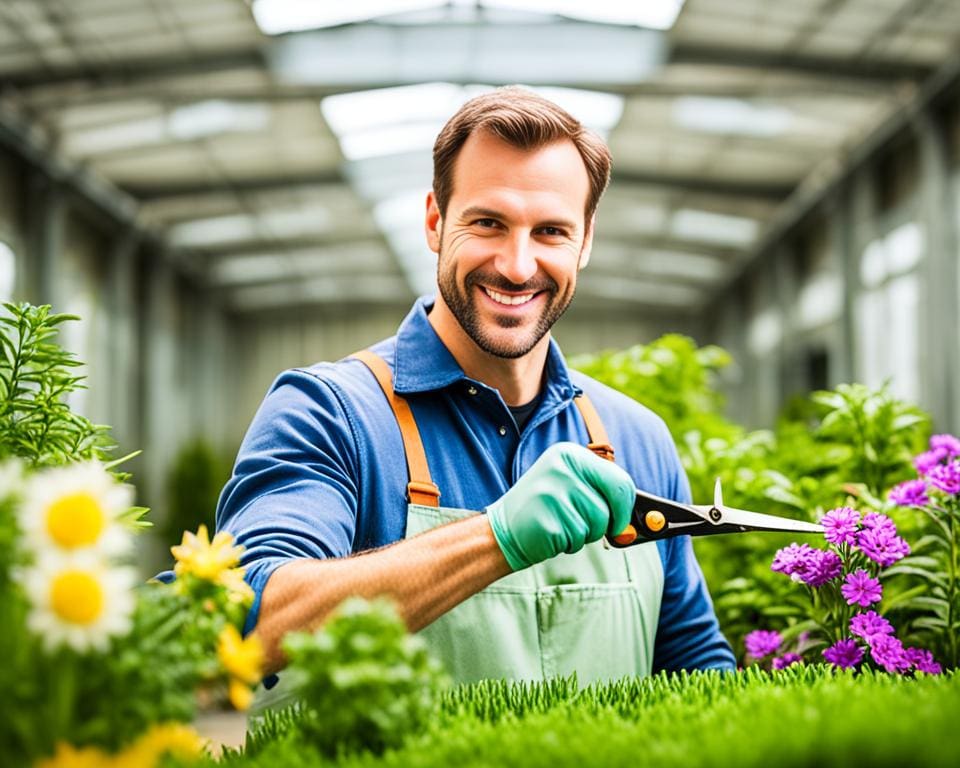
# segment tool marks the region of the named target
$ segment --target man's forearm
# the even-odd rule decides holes
[[[419,630],[461,602],[512,571],[498,545],[485,515],[478,515],[434,529],[383,549],[352,557],[326,560],[299,560],[283,565],[274,572],[264,589],[256,632],[266,647],[268,671],[275,671],[285,664],[279,645],[288,631],[312,629],[319,625],[338,604],[351,595],[369,598],[385,595],[396,601],[402,616],[411,631]]]

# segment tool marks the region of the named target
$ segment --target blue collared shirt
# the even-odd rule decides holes
[[[245,549],[242,561],[256,596],[246,627],[255,627],[262,592],[272,572],[292,559],[340,557],[397,542],[405,536],[407,466],[400,432],[394,415],[374,377],[360,361],[349,359],[286,371],[277,378],[262,403],[241,446],[232,477],[221,494],[217,512],[217,529],[229,531]],[[466,376],[430,325],[427,315],[433,302],[423,297],[414,306],[394,336],[372,347],[392,368],[395,391],[407,400],[418,425],[433,480],[441,488],[441,506],[481,510],[503,495],[550,445],[561,440],[587,444],[588,433],[572,398],[585,390],[593,402],[616,451],[617,463],[628,471],[638,487],[671,500],[689,501],[689,488],[669,432],[660,418],[633,400],[567,367],[555,342],[549,343],[544,390],[538,406],[520,433],[498,391]],[[734,668],[734,657],[720,630],[688,536],[658,542],[665,580],[653,669]]]

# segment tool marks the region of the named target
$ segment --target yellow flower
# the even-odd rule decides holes
[[[216,534],[211,542],[205,525],[201,525],[196,535],[189,531],[184,532],[181,544],[171,547],[171,551],[177,561],[174,570],[178,577],[190,574],[207,581],[218,582],[224,572],[238,565],[243,548],[233,546],[233,537],[228,533],[222,531]]]
[[[234,568],[223,571],[217,581],[227,589],[229,601],[247,606],[251,604],[254,598],[254,593],[252,589],[244,579],[245,568]]]
[[[187,760],[201,756],[205,749],[205,742],[193,729],[182,723],[171,722],[154,724],[134,742],[115,756],[109,768],[152,768],[157,765],[161,757],[168,755]]]
[[[95,747],[85,747],[77,748],[61,741],[57,746],[55,754],[34,764],[35,768],[103,768],[111,762],[110,755]]]
[[[252,698],[251,686],[259,682],[262,676],[264,653],[262,644],[256,635],[249,635],[245,640],[233,625],[227,624],[220,633],[218,641],[218,657],[231,678],[229,690],[230,699],[235,708],[242,710],[248,707]]]
[[[108,555],[120,555],[129,551],[132,544],[132,531],[120,519],[133,505],[133,488],[120,483],[97,462],[86,462],[62,467],[52,468],[35,473],[27,481],[19,511],[19,518],[27,543],[38,557],[49,551],[74,552],[92,551]]]
[[[76,555],[61,555],[50,552],[33,566],[16,573],[30,601],[30,611],[27,618],[28,627],[40,637],[48,651],[64,644],[81,653],[93,649],[104,651],[108,646],[110,637],[126,634],[130,628],[135,602],[133,589],[137,579],[135,570],[127,567],[110,567],[90,552]]]

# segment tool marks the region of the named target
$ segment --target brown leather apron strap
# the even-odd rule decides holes
[[[386,362],[379,356],[369,350],[362,350],[349,356],[363,362],[375,376],[395,415],[402,436],[408,469],[409,482],[407,488],[407,495],[410,503],[424,506],[439,507],[440,490],[432,481],[420,433],[408,403],[394,392],[391,372]]]
[[[586,425],[590,441],[586,447],[592,451],[600,457],[611,461],[615,461],[614,450],[602,422],[595,408],[586,393],[582,393],[573,400],[582,416]]]

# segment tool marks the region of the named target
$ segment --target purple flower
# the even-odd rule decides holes
[[[832,550],[826,550],[812,549],[810,558],[803,570],[799,572],[800,580],[812,587],[817,588],[837,577],[842,573],[843,565],[840,556]]]
[[[927,476],[930,483],[937,488],[947,494],[954,495],[960,492],[960,460],[953,459],[950,463],[935,466],[928,472]]]
[[[953,435],[949,434],[940,434],[931,436],[929,443],[931,449],[945,451],[948,457],[956,457],[960,456],[960,439]]]
[[[938,447],[917,455],[913,460],[913,464],[919,475],[926,475],[931,469],[940,464],[940,462],[948,456],[947,450],[941,447]]]
[[[897,533],[895,524],[892,519],[885,515],[873,512],[868,512],[864,517],[862,521],[863,527],[867,529],[880,529],[887,530],[894,535]]]
[[[904,652],[907,659],[916,670],[928,674],[938,675],[942,673],[942,667],[934,658],[930,651],[913,647],[907,647]],[[776,659],[773,663],[776,664]]]
[[[777,670],[783,669],[792,665],[802,662],[802,657],[796,653],[786,653],[781,656],[775,657],[772,661],[772,669]]]
[[[749,633],[745,636],[744,641],[747,653],[752,657],[756,659],[761,659],[776,652],[780,647],[782,640],[781,636],[777,631],[760,630],[756,630]]]
[[[912,480],[900,483],[891,490],[888,497],[890,501],[899,506],[907,507],[916,506],[923,506],[929,504],[929,499],[926,493],[927,486],[923,480]]]
[[[891,522],[891,526],[881,525],[861,530],[857,535],[857,547],[870,559],[883,567],[887,567],[910,553],[910,548],[906,541],[896,534],[896,529]],[[881,514],[876,517],[883,517]]]
[[[841,507],[828,512],[820,521],[825,530],[825,540],[833,544],[854,544],[860,521],[860,513],[849,507]]]
[[[851,639],[837,641],[838,642],[822,651],[822,654],[826,660],[836,667],[845,669],[853,667],[860,663],[864,655],[864,649],[858,646],[855,640]]]
[[[890,673],[904,672],[910,669],[911,663],[905,651],[901,641],[892,635],[875,635],[870,642],[870,648],[871,656],[876,663]]]
[[[880,601],[882,596],[882,588],[880,582],[876,579],[871,577],[865,569],[859,569],[847,575],[844,583],[841,587],[841,592],[848,605],[857,605],[866,608]]]
[[[814,550],[807,544],[793,543],[786,548],[782,548],[776,552],[771,567],[772,571],[784,573],[789,576],[795,581],[800,581],[800,573],[804,571],[811,559]]]
[[[850,633],[861,637],[869,643],[871,643],[873,637],[880,635],[891,635],[895,632],[889,621],[875,611],[872,610],[852,616],[850,622]]]

